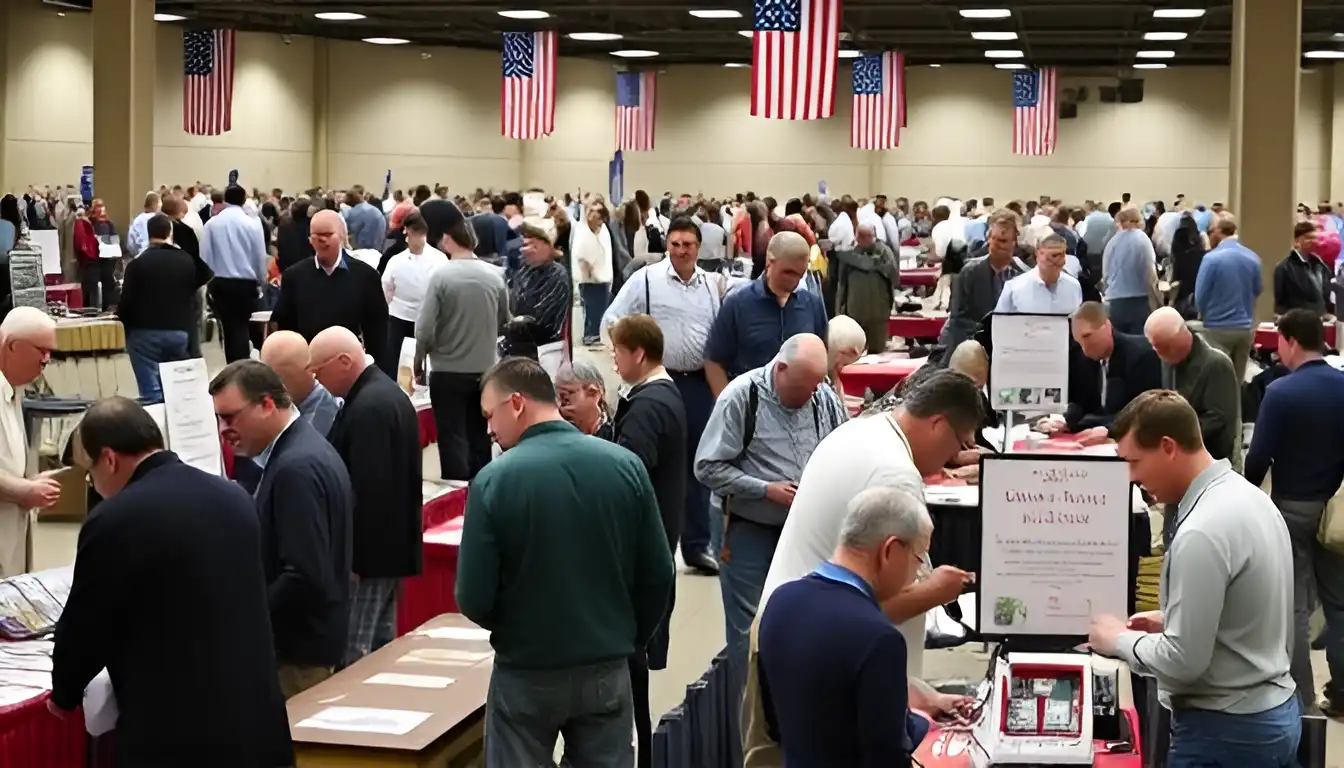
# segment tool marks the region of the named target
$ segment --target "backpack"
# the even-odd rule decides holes
[[[753,439],[756,426],[756,419],[759,406],[759,394],[756,382],[752,382],[749,386],[747,409],[744,420],[742,446],[737,458],[740,460],[745,454]],[[814,392],[813,401],[814,428],[819,443],[821,439],[820,426],[819,404],[815,401],[816,396]]]

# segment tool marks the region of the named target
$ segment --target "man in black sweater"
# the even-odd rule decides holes
[[[330,393],[345,400],[326,435],[346,465],[354,492],[353,527],[354,537],[353,572],[357,578],[352,598],[349,629],[344,664],[348,665],[395,639],[397,594],[402,579],[420,574],[422,556],[422,464],[417,414],[405,392],[376,366],[369,364],[358,339],[347,328],[333,327],[318,333],[309,349],[309,369]]]
[[[109,671],[119,710],[116,743],[118,765],[276,768],[294,763],[285,707],[276,675],[271,622],[261,559],[261,534],[252,500],[236,485],[188,466],[164,448],[164,440],[152,417],[133,401],[115,396],[95,404],[83,417],[77,438],[87,454],[93,485],[104,500],[81,528],[74,582],[55,633],[50,706],[61,716],[80,707],[86,687],[103,668]],[[143,617],[171,618],[173,638],[165,643],[162,621],[125,620],[129,604]]]
[[[282,272],[280,296],[270,319],[277,329],[296,331],[310,341],[321,331],[334,326],[343,326],[362,338],[365,350],[376,360],[382,359],[387,339],[387,303],[377,271],[358,259],[352,258],[344,250],[345,223],[335,211],[320,211],[311,218],[310,237],[315,253],[315,259],[301,261]]]
[[[210,278],[210,270],[203,262],[171,243],[174,223],[169,216],[159,212],[147,221],[149,247],[127,264],[117,313],[125,329],[126,346],[137,381],[140,397],[146,402],[159,402],[163,398],[158,364],[186,359],[188,354],[189,330],[195,323],[192,313],[197,292]]]
[[[282,693],[288,698],[328,678],[343,659],[347,634],[351,578],[353,493],[345,466],[333,447],[300,417],[277,374],[260,361],[246,360],[231,362],[212,381],[209,387],[223,438],[233,445],[238,455],[249,457],[263,469],[255,497],[261,525],[261,548]]]

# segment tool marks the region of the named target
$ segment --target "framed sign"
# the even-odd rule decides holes
[[[988,387],[992,408],[997,411],[1022,411],[1063,413],[1068,403],[1070,320],[1068,315],[997,313],[992,318],[991,333],[992,346]]]

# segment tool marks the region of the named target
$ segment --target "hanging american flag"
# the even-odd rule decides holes
[[[755,0],[754,9],[752,115],[774,119],[803,120],[830,118],[834,112],[840,16],[840,0]]]
[[[230,131],[235,59],[235,32],[230,30],[185,31],[183,39],[183,129],[187,134],[206,136],[219,135]]]
[[[851,146],[858,149],[883,150],[899,147],[900,131],[905,124],[904,63],[903,54],[889,51],[884,53],[864,55],[854,61],[852,76],[853,92],[853,105],[851,119]]]
[[[1055,149],[1058,130],[1058,109],[1056,99],[1056,83],[1057,77],[1055,68],[1044,68],[1039,70],[1022,70],[1013,72],[1013,138],[1012,153],[1016,155],[1043,156],[1052,155]]]
[[[657,72],[617,72],[616,95],[616,151],[653,151],[655,142],[655,130],[657,103],[656,92]]]
[[[554,131],[557,40],[556,32],[552,30],[529,33],[503,33],[502,69],[503,67],[501,130],[503,135],[510,138],[530,140],[547,136]]]

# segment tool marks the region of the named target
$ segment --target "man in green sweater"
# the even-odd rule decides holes
[[[626,767],[633,765],[633,702],[626,658],[646,645],[667,609],[675,574],[652,485],[640,460],[626,449],[582,433],[561,419],[551,379],[535,360],[508,357],[482,377],[481,405],[491,435],[507,452],[481,470],[470,488],[458,565],[455,597],[462,614],[490,631],[495,658],[486,711],[485,768],[508,768],[551,764],[558,735],[564,731],[566,753],[575,765]]]

